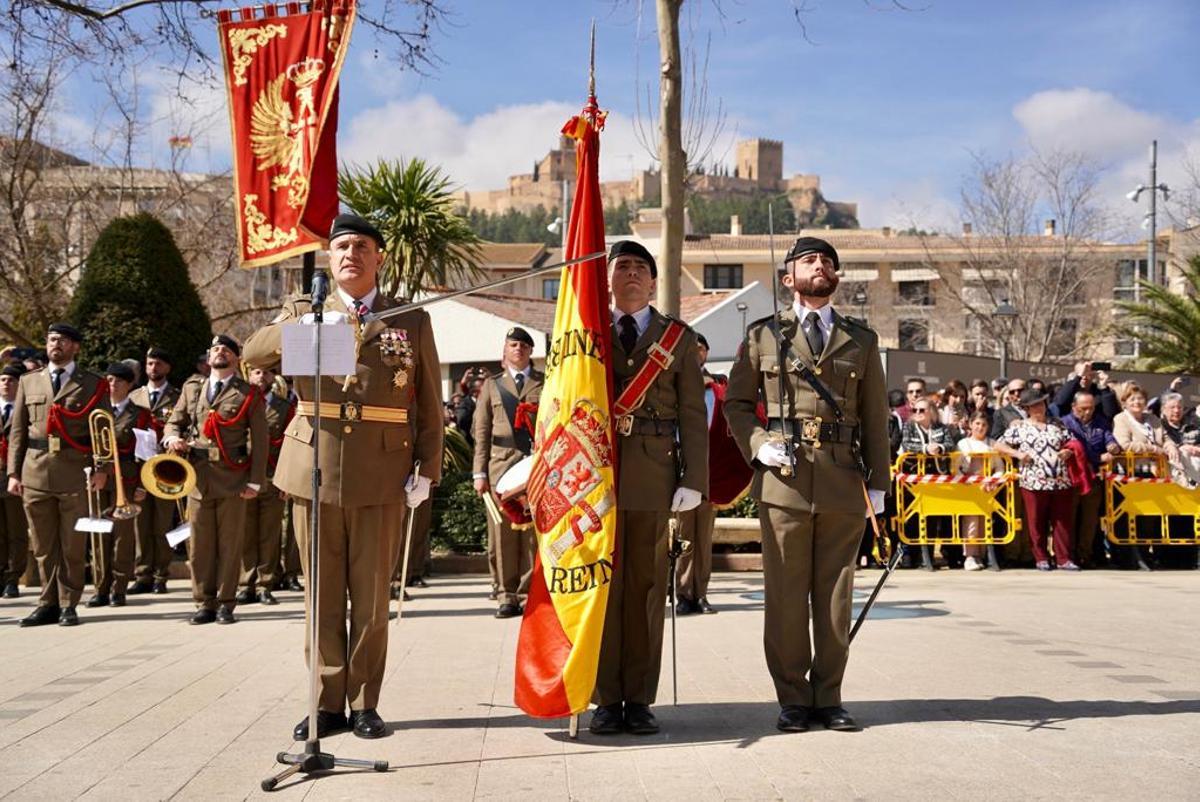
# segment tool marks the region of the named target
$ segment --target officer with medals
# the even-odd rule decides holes
[[[104,405],[108,387],[103,378],[78,366],[75,360],[82,345],[82,333],[67,323],[54,323],[48,329],[46,348],[49,364],[43,369],[22,375],[14,404],[9,437],[8,466],[8,493],[22,498],[42,585],[38,608],[20,622],[25,627],[58,623],[64,626],[78,625],[77,606],[83,591],[86,538],[74,530],[77,520],[88,513],[84,469],[93,466],[88,417],[93,410]],[[108,477],[100,471],[91,475],[91,489],[102,490]]]
[[[475,490],[481,495],[491,492],[501,476],[532,451],[532,436],[544,375],[532,367],[531,356],[534,343],[531,335],[522,327],[513,327],[506,333],[502,371],[486,378],[476,401],[472,427],[475,444],[473,469]],[[489,552],[494,548],[499,581],[497,618],[509,618],[523,614],[522,602],[528,588],[537,546],[535,534],[531,525],[515,530],[512,521],[503,512],[499,522],[488,514]]]
[[[208,355],[209,376],[194,375],[186,381],[164,431],[163,448],[191,460],[196,472],[196,485],[188,500],[187,512],[192,532],[187,542],[193,594],[197,609],[191,619],[191,624],[235,624],[234,612],[240,568],[247,500],[256,497],[265,479],[269,444],[267,424],[261,394],[237,374],[240,345],[228,335],[214,336]]]
[[[680,321],[662,314],[649,305],[656,292],[657,267],[653,257],[640,243],[626,240],[613,244],[609,256],[613,302],[612,361],[616,399],[613,410],[619,459],[615,558],[599,658],[590,730],[596,734],[653,734],[660,728],[650,708],[655,699],[659,679],[668,570],[666,533],[671,514],[696,508],[702,501],[709,485],[704,388],[695,333]]]
[[[240,588],[236,597],[239,604],[258,602],[268,606],[279,603],[272,593],[281,563],[282,530],[285,502],[282,494],[272,483],[284,437],[283,432],[293,416],[294,410],[287,397],[281,397],[274,392],[276,373],[269,368],[250,368],[247,379],[263,398],[270,443],[266,481],[256,497],[246,500],[246,523],[241,561]]]
[[[793,295],[793,304],[778,315],[751,323],[731,372],[725,400],[725,416],[746,460],[757,469],[751,492],[759,503],[765,588],[764,650],[781,709],[776,726],[784,732],[804,732],[813,720],[832,730],[855,731],[859,726],[842,706],[841,685],[848,657],[854,573],[868,495],[875,513],[881,512],[889,480],[886,386],[875,332],[862,323],[839,315],[829,303],[838,283],[839,255],[826,240],[801,236],[786,255],[783,283]],[[762,401],[769,421],[764,425],[755,413]]]
[[[359,737],[375,738],[387,735],[387,727],[376,709],[385,670],[388,634],[389,583],[397,557],[404,511],[425,501],[441,473],[443,434],[440,367],[428,314],[420,309],[381,321],[371,315],[396,307],[397,302],[380,294],[375,280],[385,257],[383,235],[363,217],[344,213],[335,219],[329,237],[330,272],[336,288],[330,292],[324,315],[327,323],[342,321],[357,327],[359,350],[355,375],[322,378],[322,407],[313,408],[313,377],[294,377],[299,400],[295,417],[287,427],[274,483],[294,499],[294,518],[302,560],[308,575],[313,437],[320,437],[321,480],[320,587],[308,589],[320,594],[318,629],[320,689],[317,731],[319,738],[348,727]],[[311,299],[300,297],[287,301],[278,317],[247,340],[246,359],[252,367],[271,367],[281,362],[281,323],[301,321],[311,310]],[[306,740],[309,724],[306,716],[293,730],[294,739]]]
[[[126,601],[127,586],[134,569],[136,532],[135,517],[114,516],[113,529],[108,533],[91,533],[92,573],[96,592],[86,603],[86,607],[123,606]],[[120,460],[121,477],[127,503],[142,504],[146,498],[134,458],[134,428],[144,429],[149,425],[150,411],[134,403],[130,394],[136,375],[128,363],[119,362],[108,365],[105,375],[109,388],[109,408],[113,417],[113,428],[117,453],[114,457]],[[115,475],[110,475],[107,488],[102,497],[102,508],[107,509],[116,505],[116,488]]]
[[[18,584],[26,569],[29,550],[28,525],[21,498],[8,492],[7,456],[13,409],[20,379],[27,369],[20,363],[15,362],[5,366],[0,372],[0,550],[0,578],[3,582],[2,593],[4,598],[19,598]]]
[[[173,528],[177,504],[173,501],[150,496],[141,501],[142,511],[137,522],[136,560],[134,581],[127,590],[130,595],[148,593],[165,594],[173,552],[166,538],[166,533]],[[130,398],[134,404],[150,411],[149,425],[160,441],[168,419],[179,397],[179,389],[167,381],[173,363],[166,350],[150,346],[145,355],[146,384],[132,391]]]

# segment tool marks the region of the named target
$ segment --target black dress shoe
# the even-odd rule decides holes
[[[113,594],[111,601],[111,605],[114,607],[122,607],[126,605],[126,598],[125,594]]]
[[[235,594],[235,601],[239,604],[250,604],[258,601],[257,593],[251,588],[242,588]]]
[[[63,608],[58,622],[60,626],[75,626],[79,624],[79,620],[74,606],[69,607]]]
[[[160,595],[167,594],[168,591],[165,579],[164,581],[155,581],[152,589],[154,594],[158,594]]]
[[[428,587],[428,583],[420,576],[414,576],[406,583],[408,587],[415,587],[424,588]]]
[[[523,611],[519,605],[510,603],[506,603],[500,605],[495,614],[495,618],[502,619],[516,617],[521,615]]]
[[[39,606],[25,618],[21,620],[19,625],[22,627],[29,627],[53,624],[58,622],[62,612],[60,607],[56,606]]]
[[[19,598],[19,590],[16,582],[9,582],[4,586],[3,593],[3,598]]]
[[[494,589],[489,592],[488,596],[488,600],[492,601],[496,601],[498,598],[498,591]]]
[[[808,708],[798,705],[784,705],[777,720],[776,728],[784,732],[802,733],[809,731],[809,720],[810,712]]]
[[[304,588],[297,577],[293,576],[288,579],[286,586],[288,590],[298,592],[303,592]]]
[[[608,735],[621,733],[624,725],[622,703],[617,703],[599,706],[594,710],[589,725],[589,729],[591,733],[599,735]]]
[[[349,717],[349,725],[356,737],[371,739],[383,737],[388,734],[386,725],[374,708],[360,711],[351,711]]]
[[[137,595],[150,593],[154,590],[154,586],[152,584],[136,581],[130,585],[127,591],[128,595]]]
[[[96,593],[86,603],[86,607],[93,608],[108,606],[110,602],[110,597],[106,594]]]
[[[812,719],[820,723],[828,730],[854,732],[860,729],[857,723],[849,713],[841,706],[815,708],[812,712]]]
[[[718,612],[708,601],[706,597],[701,597],[697,603],[700,612],[704,614],[715,614]]]
[[[231,624],[236,623],[237,620],[233,613],[233,608],[223,604],[216,613],[215,620],[217,624]]]
[[[680,597],[676,603],[676,609],[675,611],[677,615],[689,615],[699,612],[699,608],[696,603],[688,599]]]
[[[318,710],[317,719],[317,735],[318,739],[326,737],[336,732],[345,730],[348,726],[346,717],[343,713]],[[297,741],[307,741],[309,732],[307,716],[293,728],[293,738]]]
[[[638,735],[655,734],[661,729],[656,718],[651,711],[648,705],[640,703],[625,703],[624,725],[627,732]]]
[[[201,608],[194,613],[190,620],[190,624],[197,625],[213,623],[217,619],[217,614],[215,610],[205,608]]]
[[[270,590],[264,589],[258,593],[258,602],[264,605],[277,605],[279,602],[273,595]]]

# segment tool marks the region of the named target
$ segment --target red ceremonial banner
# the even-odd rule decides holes
[[[338,209],[336,144],[338,80],[348,47],[355,11],[354,0],[316,0],[305,13],[300,3],[218,12],[218,30],[227,86],[233,149],[235,212],[240,264],[245,268],[269,264],[300,253],[321,249]]]

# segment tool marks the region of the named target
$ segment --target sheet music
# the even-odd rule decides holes
[[[134,455],[136,460],[148,461],[159,453],[159,448],[157,436],[154,431],[134,428],[133,431],[135,439],[135,446]]]
[[[321,333],[321,374],[327,376],[355,375],[357,359],[354,329],[341,318],[338,322],[325,321]],[[316,376],[316,328],[315,324],[287,323],[281,326],[282,374],[290,376]]]

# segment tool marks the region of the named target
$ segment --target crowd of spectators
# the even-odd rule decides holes
[[[1135,382],[1112,382],[1106,371],[1082,361],[1062,383],[1050,387],[1038,379],[950,380],[939,391],[930,391],[925,381],[916,377],[889,393],[889,434],[894,457],[905,452],[902,470],[939,474],[1000,475],[1006,456],[1017,475],[1017,506],[1023,533],[1005,548],[990,552],[982,546],[940,546],[941,557],[949,568],[982,569],[989,560],[1036,567],[1042,571],[1108,567],[1150,570],[1156,567],[1198,567],[1196,546],[1176,544],[1134,547],[1114,546],[1103,537],[1100,524],[1105,500],[1102,468],[1136,477],[1166,478],[1192,490],[1200,486],[1200,417],[1181,392],[1189,383],[1188,377],[1177,377],[1166,391],[1154,399]],[[1166,534],[1158,521],[1140,517],[1136,526],[1138,538],[1195,537],[1191,516],[1169,516]],[[935,567],[932,549],[902,545],[901,567]],[[930,538],[948,536],[954,523],[950,517],[926,516],[925,527]],[[983,516],[963,516],[957,525],[964,538],[976,538],[985,524]],[[916,535],[917,520],[908,521],[908,534]]]

